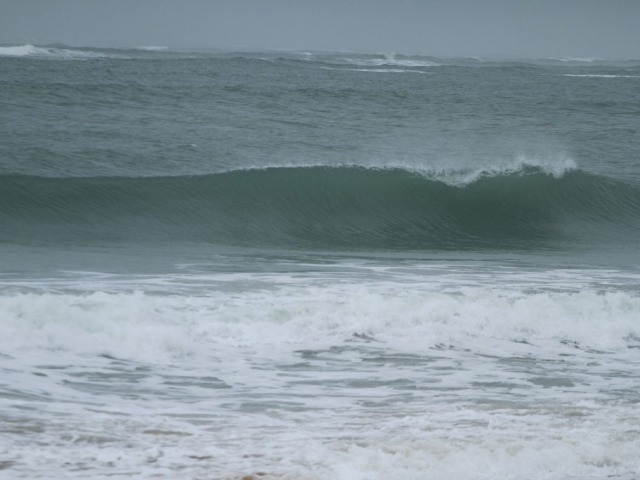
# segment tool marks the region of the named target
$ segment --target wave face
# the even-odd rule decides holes
[[[192,241],[236,245],[265,245],[307,248],[406,249],[427,250],[527,248],[554,248],[568,242],[637,235],[640,229],[640,188],[576,169],[560,174],[525,165],[517,170],[473,173],[461,171],[422,172],[397,168],[369,169],[358,167],[297,167],[244,170],[197,176],[137,178],[107,177],[81,178],[51,178],[9,175],[0,177],[0,219],[7,227],[1,233],[2,242],[37,244],[44,242],[82,243],[131,241],[154,242]]]

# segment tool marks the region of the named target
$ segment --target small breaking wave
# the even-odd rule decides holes
[[[559,74],[559,76],[574,77],[598,78],[640,78],[640,76],[636,75],[623,75],[603,74]]]
[[[429,67],[440,66],[441,64],[433,61],[420,58],[408,57],[403,57],[397,58],[395,54],[392,53],[386,54],[381,58],[349,58],[347,57],[340,59],[348,63],[360,66],[388,66],[411,67]]]
[[[374,68],[363,68],[355,69],[335,68],[325,67],[326,69],[337,70],[352,71],[357,72],[380,73],[411,73],[426,74],[427,72],[422,71],[418,70],[396,69]]]
[[[27,43],[27,45],[4,47],[0,47],[0,56],[17,57],[27,57],[57,59],[65,59],[69,60],[74,59],[116,58],[123,58],[116,55],[110,55],[103,53],[81,49],[49,47],[35,46]]]
[[[135,48],[136,50],[149,51],[164,51],[168,50],[168,47],[164,46],[139,46]]]
[[[548,59],[551,60],[562,62],[566,62],[587,63],[592,63],[600,61],[604,61],[604,59],[600,58],[594,58],[568,57],[553,57]]]

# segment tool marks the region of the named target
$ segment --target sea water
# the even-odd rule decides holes
[[[175,51],[159,46],[118,49],[74,48],[62,45],[10,45],[0,47],[0,478],[389,479],[632,479],[640,473],[640,252],[640,60],[447,58],[342,52]]]

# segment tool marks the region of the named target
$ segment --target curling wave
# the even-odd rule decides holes
[[[203,242],[233,245],[262,245],[330,249],[335,248],[436,250],[557,247],[568,242],[607,240],[614,238],[637,239],[640,232],[640,190],[637,186],[578,170],[551,172],[541,167],[522,165],[519,169],[476,172],[419,172],[399,168],[371,169],[360,167],[289,167],[243,170],[197,176],[132,178],[117,177],[55,178],[9,175],[0,176],[0,241],[7,243],[46,244],[57,242],[72,244],[131,241],[173,242],[178,241]]]

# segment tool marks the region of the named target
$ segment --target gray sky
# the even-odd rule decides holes
[[[490,54],[532,57],[571,56],[575,57],[640,58],[640,0],[0,0],[0,43],[44,43],[57,42],[78,46],[110,46],[119,47],[149,45],[176,47],[266,48],[287,49],[343,50],[382,52],[430,53],[436,55],[467,55]]]

